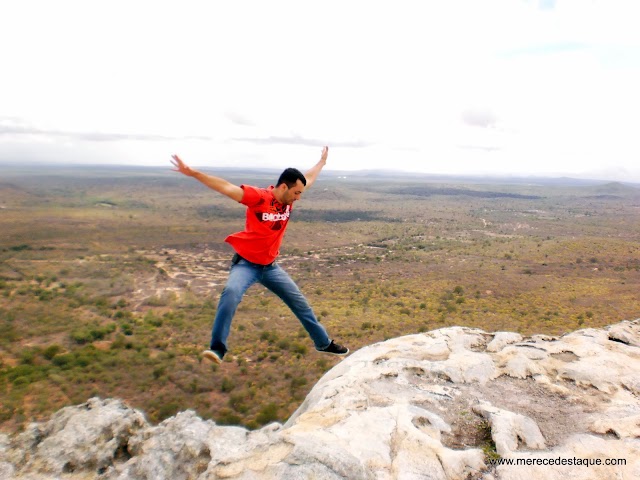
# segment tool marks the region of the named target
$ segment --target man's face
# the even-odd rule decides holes
[[[305,187],[299,179],[296,184],[296,185],[284,191],[283,196],[283,200],[281,203],[285,205],[292,205],[295,201],[299,200],[301,196],[305,189]]]

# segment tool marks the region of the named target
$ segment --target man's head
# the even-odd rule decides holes
[[[285,205],[291,205],[300,198],[301,194],[304,192],[306,184],[306,179],[300,171],[294,168],[288,168],[283,171],[278,180],[274,191],[274,195],[279,202]]]

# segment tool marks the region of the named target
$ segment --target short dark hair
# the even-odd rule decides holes
[[[283,183],[287,185],[288,188],[293,188],[299,179],[305,187],[307,182],[305,177],[298,169],[290,167],[284,170],[280,176],[277,182],[276,187]]]

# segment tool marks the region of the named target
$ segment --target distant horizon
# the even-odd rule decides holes
[[[448,173],[417,171],[395,168],[365,168],[348,170],[335,168],[327,165],[322,172],[334,176],[364,176],[368,174],[377,176],[386,174],[397,177],[412,176],[441,179],[461,179],[480,180],[487,179],[521,181],[531,180],[550,181],[559,181],[563,180],[593,184],[619,183],[640,188],[640,181],[615,179],[568,173],[526,173],[516,172],[512,173],[490,172]],[[89,168],[94,169],[116,169],[165,170],[169,174],[173,173],[171,165],[155,164],[105,163],[78,162],[66,163],[55,161],[12,161],[0,159],[0,168],[7,167],[18,169],[22,167],[27,170],[34,167],[62,168],[75,169]],[[199,165],[195,167],[207,173],[215,173],[215,171],[234,172],[280,172],[283,167],[267,166],[221,166]]]

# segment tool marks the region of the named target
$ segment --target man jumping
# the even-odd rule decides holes
[[[203,357],[220,365],[227,350],[227,341],[233,317],[246,290],[255,283],[259,282],[282,299],[300,321],[314,343],[317,351],[338,355],[347,355],[349,350],[330,339],[324,327],[320,324],[307,300],[290,276],[275,262],[290,216],[295,201],[299,200],[303,192],[313,184],[326,163],[329,149],[325,145],[319,162],[303,175],[300,171],[294,168],[288,168],[283,171],[275,185],[266,189],[245,185],[237,186],[221,178],[204,174],[189,167],[176,155],[172,155],[175,171],[196,179],[208,187],[246,206],[246,221],[245,230],[228,236],[225,240],[235,251],[227,283],[220,297],[212,331],[210,349],[203,352]]]

